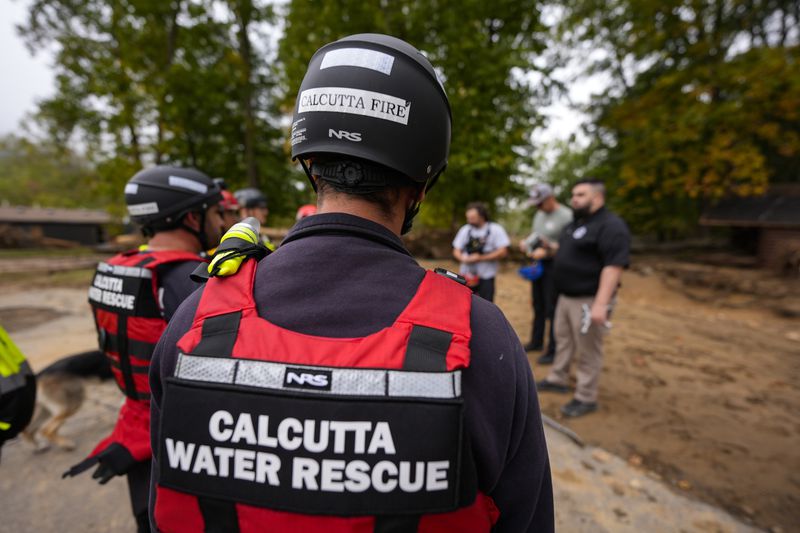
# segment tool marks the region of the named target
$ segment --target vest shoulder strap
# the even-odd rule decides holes
[[[472,293],[470,289],[455,281],[432,271],[428,271],[410,303],[397,319],[398,322],[407,322],[426,327],[445,331],[468,339],[471,337],[470,320]]]
[[[145,268],[152,270],[162,265],[175,262],[194,261],[203,261],[207,262],[207,260],[199,255],[191,252],[173,250],[165,251],[141,252],[136,250],[132,250],[117,255],[107,261],[108,265],[133,266]]]
[[[194,318],[195,323],[207,317],[231,313],[247,309],[255,309],[255,302],[253,296],[253,285],[258,262],[253,259],[246,259],[238,271],[233,275],[221,277],[212,277],[207,281]],[[224,298],[220,297],[219,294],[224,294]]]
[[[397,319],[393,328],[406,329],[407,333],[402,368],[407,370],[424,371],[442,371],[469,366],[469,342],[471,338],[470,318],[472,292],[457,282],[429,270],[425,275],[411,301]],[[258,262],[248,259],[235,275],[210,278],[204,290],[195,314],[191,331],[197,343],[192,350],[196,355],[229,353],[236,339],[236,330],[241,320],[257,315],[253,292],[253,285]],[[292,338],[293,332],[285,331]]]

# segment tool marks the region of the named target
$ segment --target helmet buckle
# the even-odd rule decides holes
[[[362,167],[359,165],[351,162],[347,162],[341,164],[337,172],[342,178],[346,186],[350,188],[355,187],[364,180],[364,173]]]

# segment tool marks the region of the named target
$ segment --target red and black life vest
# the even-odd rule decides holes
[[[257,261],[247,260],[235,276],[210,279],[201,298],[192,327],[177,344],[180,351],[174,375],[165,379],[159,437],[159,469],[154,516],[159,532],[221,531],[320,532],[489,532],[499,515],[492,499],[477,490],[476,470],[464,424],[460,372],[469,366],[471,290],[429,271],[408,306],[390,327],[363,338],[323,338],[283,329],[258,316],[252,291]]]
[[[134,250],[117,255],[106,262],[99,263],[92,285],[89,290],[89,302],[92,308],[97,329],[100,348],[107,356],[115,379],[126,398],[112,434],[98,444],[90,456],[94,456],[106,449],[111,443],[118,443],[127,449],[136,461],[148,460],[151,456],[149,433],[149,363],[156,344],[167,325],[162,313],[158,293],[157,268],[167,263],[202,260],[197,254],[180,251],[156,251],[152,252]]]

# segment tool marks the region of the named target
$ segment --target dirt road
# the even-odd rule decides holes
[[[793,531],[800,520],[800,454],[797,447],[800,425],[800,322],[777,317],[765,309],[722,309],[685,297],[666,285],[660,274],[626,273],[607,349],[598,413],[576,421],[563,421],[590,443],[612,452],[622,459],[593,448],[579,449],[557,434],[547,432],[556,489],[557,517],[562,531],[748,531],[745,526],[723,513],[682,496],[692,496],[724,507],[745,520],[776,531]],[[6,445],[0,470],[0,498],[4,503],[4,522],[0,529],[48,531],[129,531],[124,481],[115,480],[99,491],[89,479],[62,481],[57,475],[79,459],[112,424],[119,397],[112,384],[90,385],[87,407],[65,426],[64,434],[80,442],[75,452],[52,451],[35,457],[20,441]],[[59,288],[29,289],[4,285],[0,302],[0,320],[31,359],[34,368],[40,368],[61,355],[92,348],[96,338],[85,300],[85,289]],[[528,339],[530,319],[529,287],[508,268],[498,280],[498,302],[524,341]],[[545,412],[558,419],[558,407],[569,398],[545,393],[540,397]],[[545,377],[547,368],[533,367],[537,378]],[[108,511],[110,520],[99,520],[99,512],[91,509]],[[44,317],[51,319],[48,324],[37,324]]]
[[[0,497],[3,503],[3,520],[0,531],[17,532],[38,532],[125,533],[135,531],[127,506],[127,486],[121,478],[115,478],[103,487],[98,487],[88,474],[65,480],[60,479],[60,473],[79,461],[90,446],[105,434],[113,423],[119,396],[116,385],[89,383],[86,405],[65,427],[62,434],[78,442],[78,449],[71,452],[55,450],[35,456],[25,443],[16,440],[6,445],[0,467]],[[721,533],[757,533],[753,529],[736,520],[723,511],[675,492],[643,470],[632,467],[623,460],[595,447],[580,448],[563,436],[548,430],[547,438],[554,478],[557,531],[569,533],[624,533],[690,531]]]
[[[800,384],[800,320],[781,318],[764,306],[723,309],[677,292],[657,270],[646,268],[625,273],[611,332],[607,339],[598,413],[581,419],[563,422],[587,440],[662,476],[666,482],[724,508],[763,527],[795,532],[800,520]],[[529,340],[531,319],[529,285],[509,270],[499,279],[497,300],[523,341]],[[559,419],[559,407],[570,398],[545,392],[539,395],[544,413]],[[538,354],[529,356],[537,379],[545,378],[548,368],[534,365]],[[709,301],[716,300],[711,290],[706,295]]]

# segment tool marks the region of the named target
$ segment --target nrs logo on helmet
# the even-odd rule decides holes
[[[355,132],[350,132],[342,130],[338,130],[329,129],[328,136],[331,137],[335,137],[338,139],[344,139],[355,142],[362,142],[361,133]]]

